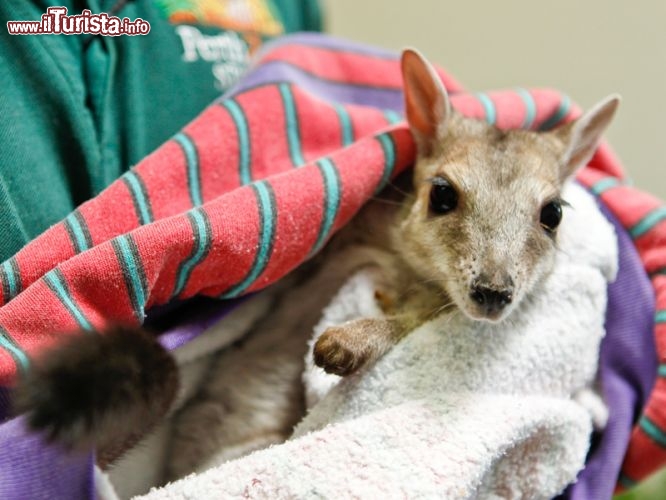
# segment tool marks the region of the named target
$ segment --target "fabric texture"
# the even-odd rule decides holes
[[[0,314],[0,381],[9,386],[18,371],[27,368],[30,356],[58,339],[54,333],[102,327],[111,322],[139,322],[155,306],[199,295],[226,299],[257,290],[276,280],[321,247],[331,233],[343,225],[366,199],[414,159],[414,145],[405,124],[399,121],[402,102],[400,74],[395,54],[316,35],[300,35],[278,40],[265,50],[242,82],[95,199],[84,204],[0,266],[1,301]],[[608,322],[623,322],[621,333],[636,357],[621,359],[621,352],[607,357],[617,364],[609,368],[618,386],[626,387],[628,407],[610,411],[622,421],[618,428],[632,426],[658,373],[643,367],[655,365],[653,340],[644,340],[649,327],[656,334],[658,358],[663,364],[665,355],[666,263],[666,213],[659,201],[627,185],[624,171],[608,147],[603,144],[578,179],[595,193],[632,240],[622,251],[637,252],[642,268],[629,258],[627,283],[645,283],[644,267],[650,273],[657,306],[656,315],[644,286],[635,288],[646,296],[629,309],[621,289],[609,300]],[[574,118],[580,111],[558,92],[538,89],[468,94],[447,73],[440,72],[456,109],[467,115],[485,119],[504,128],[547,129]],[[633,431],[622,478],[623,484],[639,480],[665,461],[659,444],[664,430],[663,378],[657,380],[644,417]],[[614,454],[627,445],[622,432],[602,435],[596,451],[610,438]],[[602,459],[608,479],[619,472]],[[0,467],[15,470],[9,455]],[[34,478],[39,478],[39,467],[28,469]],[[12,485],[0,484],[4,495]]]
[[[146,499],[207,498],[222,490],[226,498],[350,498],[551,498],[562,491],[584,465],[591,429],[591,417],[575,396],[590,388],[595,379],[599,345],[604,334],[607,280],[613,280],[617,270],[617,247],[613,228],[599,211],[591,195],[579,186],[569,185],[562,196],[571,204],[558,235],[560,249],[554,271],[547,279],[543,290],[498,326],[472,321],[460,312],[441,316],[414,330],[377,363],[358,374],[344,379],[328,375],[313,365],[311,350],[306,357],[305,382],[312,406],[290,441],[182,480],[147,494]],[[323,313],[312,342],[329,327],[362,317],[382,317],[375,300],[375,270],[364,270],[349,279]]]
[[[6,260],[28,242],[88,199],[98,194],[122,174],[178,131],[207,105],[236,82],[247,66],[251,55],[263,41],[288,32],[322,29],[318,0],[179,0],[134,0],[125,3],[114,15],[148,21],[152,28],[148,35],[134,36],[45,35],[9,36],[5,32],[0,40],[0,140],[3,146],[0,167],[0,260]],[[65,6],[71,16],[89,8],[93,13],[112,12],[119,0],[24,0],[15,2],[0,2],[0,26],[11,20],[39,20],[49,6]]]
[[[593,435],[591,450],[585,469],[581,472],[576,483],[571,486],[564,497],[581,500],[610,497],[612,493],[637,414],[646,401],[653,386],[657,367],[653,331],[654,293],[632,241],[622,226],[604,205],[600,203],[599,207],[614,227],[618,239],[619,255],[619,266],[617,278],[608,288],[608,303],[606,325],[606,336],[602,343],[599,364],[599,373],[603,397],[609,409],[609,419],[602,433]]]

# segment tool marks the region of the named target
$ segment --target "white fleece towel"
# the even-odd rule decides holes
[[[616,276],[617,246],[613,229],[598,210],[592,197],[579,187],[570,184],[563,195],[570,204],[560,230],[557,263],[543,290],[499,325],[470,321],[460,313],[439,317],[415,330],[371,368],[343,380],[324,374],[310,363],[304,377],[312,409],[287,443],[269,448],[150,492],[145,499],[240,498],[552,498],[574,480],[584,463],[592,427],[590,409],[600,405],[583,405],[577,401],[587,401],[596,375],[599,344],[604,332],[607,282]],[[381,314],[373,300],[372,275],[363,271],[352,278],[328,307],[315,336],[328,326],[351,318]]]

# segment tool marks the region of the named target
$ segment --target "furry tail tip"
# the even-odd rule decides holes
[[[48,441],[59,443],[68,449],[86,449],[94,446],[98,448],[98,455],[106,450],[113,456],[130,441],[136,441],[166,414],[178,390],[178,371],[173,357],[159,344],[154,336],[139,328],[115,327],[101,333],[83,333],[71,336],[35,360],[30,372],[20,380],[13,399],[14,412],[25,414],[28,427],[43,434]]]

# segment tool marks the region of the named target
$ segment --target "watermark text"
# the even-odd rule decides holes
[[[147,35],[150,31],[150,23],[140,18],[133,20],[111,16],[106,13],[94,14],[89,10],[85,8],[80,15],[67,15],[67,7],[48,7],[39,21],[7,21],[8,34],[16,35],[64,34],[69,35],[87,34],[108,36],[133,35]]]

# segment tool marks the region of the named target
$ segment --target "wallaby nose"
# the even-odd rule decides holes
[[[502,310],[507,305],[511,303],[513,297],[511,289],[496,290],[482,285],[474,285],[472,289],[470,296],[475,302],[484,308],[487,314],[494,314]]]

